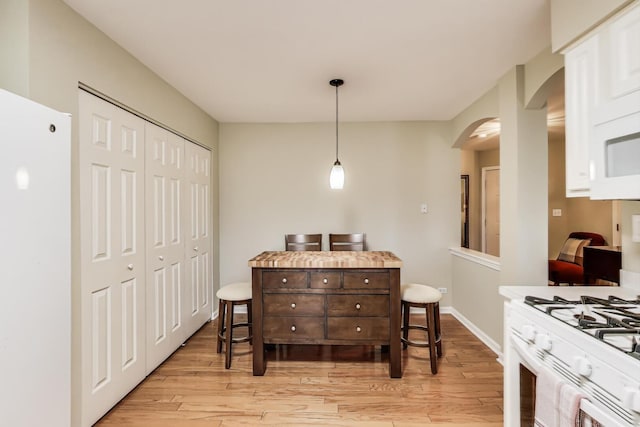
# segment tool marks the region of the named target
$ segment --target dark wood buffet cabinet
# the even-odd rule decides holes
[[[390,252],[378,251],[353,252],[345,251],[334,252],[320,251],[286,251],[282,252],[264,252],[249,260],[249,265],[252,269],[253,375],[264,375],[266,369],[265,344],[381,345],[389,347],[389,375],[393,378],[401,378],[400,307],[400,268],[403,262]]]
[[[585,246],[583,249],[583,262],[584,284],[597,284],[596,279],[601,279],[618,284],[620,283],[621,255],[621,251],[618,247],[604,246]]]

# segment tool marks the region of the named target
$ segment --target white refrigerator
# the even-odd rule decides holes
[[[71,320],[70,193],[70,147],[71,117],[29,100],[0,89],[0,200],[0,346],[0,425],[16,427],[29,426],[44,426],[53,427],[70,425]]]

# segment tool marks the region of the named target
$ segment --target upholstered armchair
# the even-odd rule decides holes
[[[584,282],[584,272],[582,264],[584,246],[602,246],[606,245],[606,241],[600,234],[588,232],[572,232],[564,244],[557,258],[548,262],[548,277],[553,286],[562,283],[568,283],[569,285],[580,284]]]

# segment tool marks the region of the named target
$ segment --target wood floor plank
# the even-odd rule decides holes
[[[403,377],[399,379],[388,378],[388,354],[373,346],[278,346],[267,353],[267,370],[264,376],[253,376],[251,346],[247,343],[235,344],[231,369],[224,369],[224,353],[215,353],[215,322],[208,323],[102,419],[96,426],[214,427],[266,425],[275,426],[305,426],[310,425],[376,427],[408,427],[429,425],[433,427],[496,427],[502,425],[503,409],[502,367],[496,360],[496,355],[450,315],[442,315],[443,357],[438,360],[438,374],[431,375],[428,349],[412,347],[402,351]]]

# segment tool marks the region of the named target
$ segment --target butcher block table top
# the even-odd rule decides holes
[[[395,256],[392,252],[386,251],[265,251],[249,260],[249,267],[262,268],[398,268],[402,267],[402,260]]]

